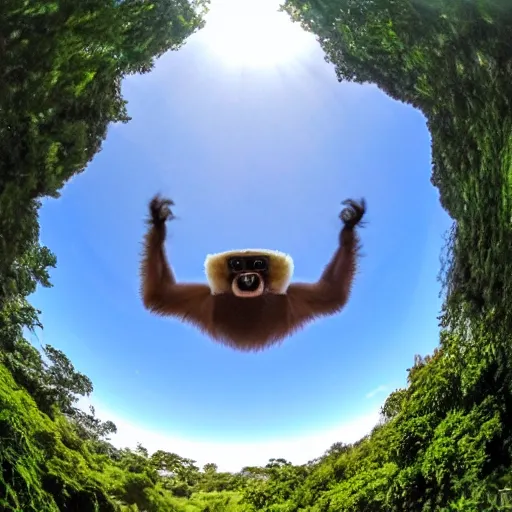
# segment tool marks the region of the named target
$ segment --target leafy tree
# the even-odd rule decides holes
[[[69,178],[82,171],[100,149],[110,123],[129,121],[120,88],[122,79],[129,74],[150,72],[156,58],[166,51],[178,49],[189,35],[202,26],[201,11],[205,5],[202,1],[192,3],[185,0],[129,0],[41,1],[6,0],[0,3],[0,362],[0,370],[15,378],[16,386],[2,374],[2,403],[0,419],[0,462],[2,510],[114,510],[122,506],[109,498],[117,486],[100,481],[97,471],[107,456],[111,475],[122,470],[113,463],[127,457],[108,444],[104,438],[116,430],[113,422],[100,422],[91,410],[88,414],[75,407],[77,397],[92,392],[91,380],[77,371],[62,352],[48,345],[44,347],[42,354],[23,337],[23,329],[41,327],[37,311],[25,300],[39,285],[50,286],[48,269],[55,266],[55,256],[39,243],[38,209],[43,196],[57,197],[59,190]],[[121,496],[147,510],[172,510],[171,504],[162,502],[150,469],[145,468],[141,479],[149,478],[152,485],[140,494],[132,486],[137,472],[123,480],[126,485]],[[15,393],[23,401],[23,407],[14,399]],[[26,392],[35,400],[35,408]]]
[[[150,72],[156,58],[169,50],[177,50],[189,36],[203,25],[201,10],[206,6],[202,0],[191,3],[186,0],[87,0],[76,2],[72,0],[46,1],[5,0],[0,6],[0,123],[0,307],[8,294],[16,294],[19,283],[15,276],[23,266],[23,259],[30,258],[38,241],[37,211],[40,205],[37,199],[46,196],[57,197],[60,189],[69,178],[82,171],[100,149],[110,123],[128,121],[126,103],[121,94],[121,80],[129,74]]]
[[[425,115],[432,139],[433,183],[439,188],[441,201],[455,221],[448,236],[441,278],[445,291],[440,346],[431,357],[417,357],[409,373],[408,388],[392,393],[381,410],[386,423],[350,452],[356,453],[366,445],[372,445],[387,432],[389,448],[382,450],[378,472],[387,467],[390,486],[385,497],[365,493],[373,479],[365,479],[360,492],[349,486],[350,473],[343,463],[343,483],[337,488],[344,498],[326,502],[340,510],[362,509],[367,510],[483,510],[491,504],[488,496],[505,477],[512,460],[511,360],[512,248],[512,196],[510,186],[512,152],[510,99],[512,95],[512,44],[509,35],[512,29],[512,4],[495,0],[465,0],[425,2],[414,0],[287,0],[284,9],[302,26],[316,34],[340,80],[374,83],[392,97],[420,109]],[[365,463],[360,459],[359,478],[363,478]]]
[[[97,451],[104,450],[106,449],[112,456],[113,454],[112,446],[100,441],[109,441],[109,435],[117,433],[117,427],[112,421],[108,420],[104,422],[95,416],[95,410],[93,406],[89,406],[89,413],[77,408],[73,408],[69,418],[73,425],[75,426],[77,433],[81,439],[98,442]]]
[[[218,469],[218,466],[214,463],[208,463],[203,466],[203,472],[209,474],[216,473]]]
[[[407,391],[406,389],[397,389],[389,395],[381,409],[381,414],[385,422],[394,418],[401,412],[404,401],[406,397]]]
[[[375,83],[392,97],[417,107],[425,114],[432,138],[433,171],[432,181],[439,189],[442,204],[456,221],[448,245],[449,253],[445,278],[450,306],[443,319],[452,325],[465,321],[459,310],[470,308],[476,313],[495,313],[503,313],[506,331],[510,332],[509,317],[501,305],[510,302],[510,274],[504,261],[510,261],[512,246],[509,220],[512,212],[509,185],[512,119],[510,115],[512,44],[508,35],[512,29],[512,8],[508,2],[492,0],[438,0],[431,2],[412,0],[321,0],[286,0],[284,9],[307,29],[315,33],[326,53],[326,59],[334,64],[339,80]]]
[[[115,504],[108,495],[106,488],[101,482],[101,466],[94,464],[92,455],[76,435],[70,425],[62,415],[57,415],[53,421],[38,409],[36,404],[24,389],[20,389],[6,368],[0,364],[0,491],[0,507],[6,511],[47,512],[57,512],[61,510],[74,510],[93,511],[99,509],[106,512],[116,510]]]

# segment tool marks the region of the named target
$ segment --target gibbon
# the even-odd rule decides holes
[[[194,325],[215,340],[242,351],[256,351],[271,346],[318,317],[335,314],[341,310],[348,300],[356,269],[359,244],[356,228],[360,223],[366,211],[365,201],[346,200],[342,204],[346,206],[339,215],[343,225],[339,235],[338,247],[317,283],[290,283],[293,272],[293,261],[290,256],[276,251],[260,250],[237,250],[206,256],[205,271],[208,284],[194,283],[178,283],[166,259],[164,244],[166,237],[166,221],[174,219],[172,208],[174,201],[155,196],[150,203],[149,230],[145,236],[143,257],[141,267],[141,293],[144,306],[153,313],[174,317]]]

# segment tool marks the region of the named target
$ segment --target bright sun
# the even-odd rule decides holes
[[[284,0],[212,0],[203,31],[204,42],[211,51],[228,66],[271,67],[289,62],[311,47],[311,34],[305,33],[297,23],[292,23],[288,15],[277,10]]]

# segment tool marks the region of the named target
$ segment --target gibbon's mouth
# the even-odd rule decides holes
[[[232,288],[233,294],[238,297],[246,298],[259,296],[263,294],[264,286],[263,280],[258,273],[249,272],[240,274],[232,281]]]

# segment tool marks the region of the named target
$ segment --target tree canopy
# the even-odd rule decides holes
[[[203,25],[201,16],[205,1],[171,0],[85,0],[78,2],[71,0],[5,0],[0,3],[0,282],[0,302],[18,291],[20,272],[42,284],[41,275],[45,264],[54,263],[47,249],[38,246],[38,199],[47,196],[58,197],[59,191],[70,178],[83,170],[100,149],[110,123],[129,121],[125,100],[121,93],[121,80],[129,74],[150,72],[157,57],[169,50],[177,50],[189,36]],[[38,261],[42,266],[27,272],[22,262],[23,258]]]

